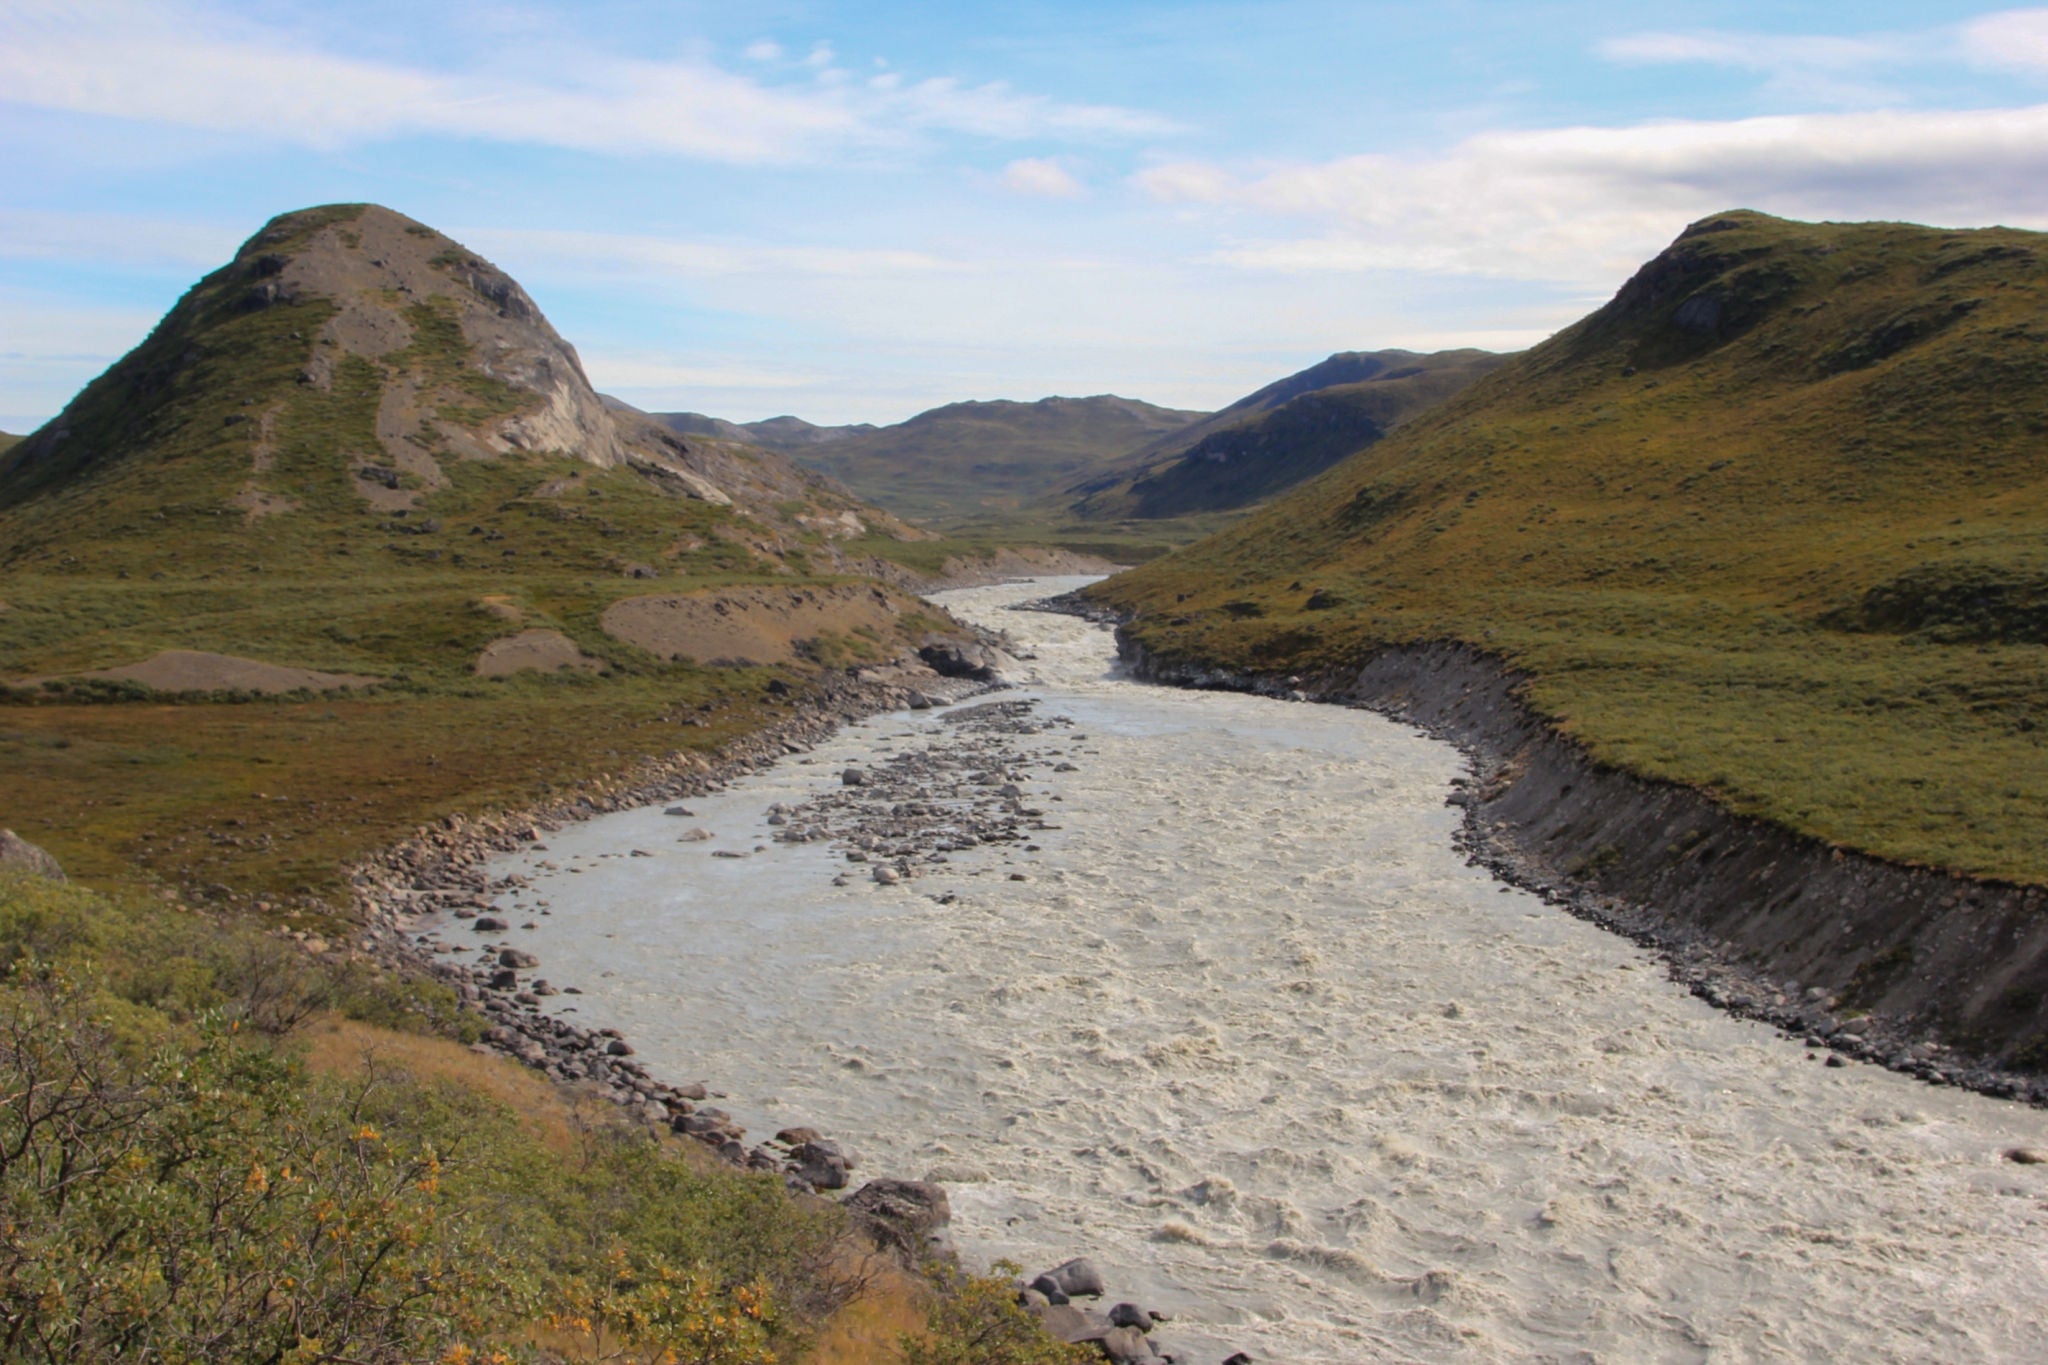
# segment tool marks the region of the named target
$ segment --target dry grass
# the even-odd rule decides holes
[[[881,1365],[901,1359],[895,1344],[903,1334],[923,1331],[926,1319],[925,1305],[930,1295],[929,1284],[892,1263],[880,1262],[862,1293],[826,1322],[804,1365]]]
[[[300,1035],[308,1067],[319,1074],[342,1078],[360,1077],[373,1069],[397,1069],[420,1081],[452,1085],[501,1105],[516,1116],[520,1126],[560,1156],[575,1151],[583,1104],[543,1075],[502,1056],[481,1054],[449,1038],[389,1030],[336,1015],[325,1015],[303,1027]]]

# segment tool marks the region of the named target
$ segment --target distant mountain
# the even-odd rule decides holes
[[[954,403],[924,412],[901,423],[862,432],[804,426],[811,432],[847,432],[798,445],[785,436],[782,448],[799,461],[838,480],[863,497],[910,518],[942,525],[1005,512],[1042,500],[1074,480],[1100,472],[1137,449],[1204,416],[1111,395],[1077,398],[1053,397],[1031,402],[999,400]]]
[[[835,426],[819,426],[793,416],[785,415],[748,423],[737,423],[696,413],[648,413],[651,418],[679,434],[713,436],[787,453],[875,431],[875,425],[866,423]]]
[[[0,454],[3,454],[21,440],[20,436],[3,432],[0,432]]]
[[[1504,362],[1504,356],[1470,349],[1423,354],[1400,350],[1342,353],[1262,388],[1218,412],[1149,443],[1116,469],[1070,485],[1074,511],[1085,518],[1156,519],[1246,507],[1285,490],[1373,443],[1420,412],[1449,397]]]

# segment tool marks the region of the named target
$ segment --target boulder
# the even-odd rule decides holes
[[[849,767],[844,769],[841,775],[843,785],[849,787],[856,787],[865,785],[867,778],[866,772],[858,767]]]
[[[520,969],[532,968],[538,965],[539,959],[532,953],[517,949],[505,948],[498,954],[498,962],[501,967]]]
[[[814,1188],[820,1190],[836,1190],[845,1188],[849,1182],[848,1165],[844,1158],[832,1144],[814,1142],[803,1144],[791,1154],[793,1172]]]
[[[1109,1322],[1099,1314],[1075,1305],[1055,1303],[1051,1307],[1033,1311],[1047,1333],[1063,1341],[1074,1343],[1095,1339],[1110,1329]]]
[[[995,658],[990,651],[978,645],[959,640],[933,639],[918,649],[919,657],[930,669],[944,677],[965,678],[986,682],[996,680]]]
[[[1094,1345],[1106,1359],[1119,1365],[1139,1365],[1156,1359],[1152,1346],[1143,1333],[1132,1327],[1114,1326],[1100,1333],[1083,1337],[1076,1344],[1086,1343]]]
[[[933,1237],[950,1222],[950,1203],[943,1187],[929,1182],[877,1178],[869,1181],[843,1201],[845,1206],[866,1217],[878,1241],[898,1246],[914,1255],[923,1255]]]
[[[16,870],[62,882],[67,880],[57,860],[44,849],[22,838],[10,829],[0,829],[0,867]]]
[[[1070,1260],[1045,1273],[1041,1278],[1048,1279],[1062,1292],[1071,1297],[1099,1297],[1105,1293],[1104,1282],[1099,1272],[1086,1257]]]
[[[507,922],[494,916],[484,915],[476,918],[471,924],[471,928],[478,932],[502,932],[508,930],[510,926]]]
[[[1121,1301],[1109,1310],[1108,1317],[1112,1325],[1119,1327],[1132,1327],[1142,1332],[1151,1330],[1154,1320],[1151,1314],[1134,1303]]]

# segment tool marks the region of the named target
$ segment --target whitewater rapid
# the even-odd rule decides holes
[[[1116,676],[1109,633],[1074,618],[1007,609],[1086,580],[1044,580],[942,595],[953,612],[1008,631],[1029,655],[1013,698],[1037,699],[1018,786],[1049,828],[1022,843],[958,850],[901,885],[881,885],[827,843],[777,844],[769,810],[840,786],[842,770],[953,739],[940,711],[881,716],[671,817],[652,807],[571,826],[491,868],[532,882],[503,905],[538,928],[511,934],[553,982],[582,988],[546,1005],[625,1032],[656,1076],[709,1082],[755,1140],[802,1123],[857,1147],[862,1171],[944,1181],[967,1260],[1015,1259],[1033,1271],[1087,1253],[1116,1293],[1173,1315],[1161,1336],[1207,1363],[1240,1349],[1263,1361],[1952,1361],[2048,1359],[2048,1168],[2005,1161],[2013,1146],[2048,1147],[2048,1114],[1865,1067],[1823,1068],[1812,1049],[1711,1009],[1671,983],[1646,952],[1470,868],[1452,846],[1459,753],[1410,729],[1355,710],[1142,686]]]

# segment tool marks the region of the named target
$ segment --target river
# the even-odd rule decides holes
[[[804,1123],[858,1148],[864,1171],[945,1181],[963,1255],[1040,1268],[1087,1253],[1122,1297],[1171,1314],[1160,1337],[1207,1365],[1240,1348],[1261,1361],[1948,1361],[2048,1359],[2048,1169],[2003,1159],[2013,1146],[2048,1147],[2048,1114],[1861,1066],[1824,1068],[1816,1051],[1696,1001],[1644,951],[1469,867],[1451,843],[1459,813],[1444,803],[1461,755],[1411,729],[1356,710],[1138,685],[1116,676],[1110,634],[1081,620],[1008,608],[1086,580],[1046,580],[941,595],[954,612],[1009,631],[1030,656],[1009,699],[1036,702],[1004,770],[1037,818],[1028,839],[952,850],[895,886],[829,842],[778,843],[774,813],[841,790],[843,772],[962,742],[945,709],[880,716],[671,817],[657,807],[594,818],[492,866],[532,880],[506,907],[539,927],[512,935],[552,981],[581,988],[546,1005],[625,1032],[655,1075],[710,1083],[755,1138]]]

